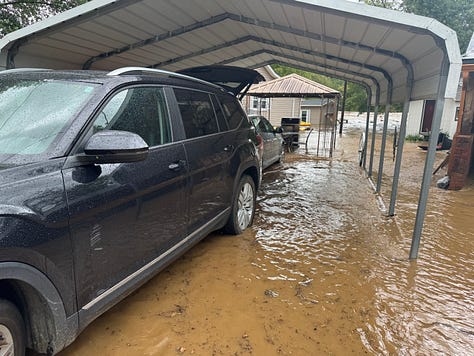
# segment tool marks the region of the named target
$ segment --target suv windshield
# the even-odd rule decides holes
[[[87,83],[47,80],[40,81],[32,80],[7,80],[0,81],[0,163],[12,160],[14,156],[21,155],[25,161],[24,156],[40,155],[46,153],[53,142],[67,124],[89,99],[94,91],[94,84]]]

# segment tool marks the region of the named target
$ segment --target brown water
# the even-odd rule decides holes
[[[402,173],[396,218],[385,218],[380,212],[364,174],[356,164],[358,135],[346,135],[338,139],[336,155],[332,161],[315,159],[311,152],[288,155],[286,162],[267,171],[258,198],[257,215],[253,227],[240,236],[211,235],[139,290],[91,324],[62,355],[235,355],[402,354],[406,355],[435,354],[474,354],[474,213],[474,184],[459,192],[445,191],[433,186],[418,260],[410,262],[408,256],[425,153],[416,149],[416,145],[407,144]],[[387,203],[390,184],[383,184],[383,194]],[[444,153],[437,153],[437,161],[442,161]],[[388,161],[386,172],[393,172]],[[435,181],[446,172],[441,170]]]

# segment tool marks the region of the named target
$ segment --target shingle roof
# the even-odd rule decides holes
[[[338,91],[303,77],[294,73],[286,76],[252,86],[247,94],[252,96],[273,97],[335,97],[341,94]]]

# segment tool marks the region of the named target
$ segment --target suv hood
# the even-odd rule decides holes
[[[264,77],[256,71],[251,69],[232,66],[214,65],[204,66],[189,68],[177,72],[179,73],[204,80],[218,85],[222,87],[227,91],[232,93],[241,100],[252,84],[256,84],[264,80]]]

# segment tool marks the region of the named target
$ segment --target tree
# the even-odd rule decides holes
[[[398,10],[400,9],[400,4],[401,2],[397,0],[366,0],[365,2],[370,5],[391,9]]]
[[[58,0],[40,1],[30,0],[17,1],[7,0],[0,0],[0,38],[8,33],[16,30],[53,15],[62,12],[71,8],[87,2],[87,0]]]
[[[365,0],[366,4],[387,8],[399,10],[419,15],[433,18],[453,29],[457,35],[461,52],[465,52],[474,31],[474,0]]]
[[[461,51],[463,54],[466,50],[474,30],[474,1],[470,0],[403,0],[402,7],[405,11],[419,15],[431,17],[453,29],[457,34]]]

